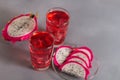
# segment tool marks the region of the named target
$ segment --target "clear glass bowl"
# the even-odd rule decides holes
[[[79,78],[65,73],[59,70],[55,65],[53,60],[53,56],[52,59],[52,67],[54,71],[57,75],[61,77],[62,80],[86,80],[84,79],[79,77]],[[99,67],[100,65],[98,60],[94,58],[92,62],[92,68],[90,68],[90,73],[87,80],[93,80],[98,72],[99,71]],[[73,47],[77,47],[79,46],[73,45]]]

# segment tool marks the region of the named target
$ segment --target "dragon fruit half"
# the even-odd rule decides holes
[[[21,15],[16,17],[9,21],[6,25],[2,32],[2,34],[5,40],[13,42],[24,40],[28,39],[32,33],[38,29],[38,25],[36,16],[33,14],[23,14]]]

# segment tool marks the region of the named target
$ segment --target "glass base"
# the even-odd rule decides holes
[[[56,48],[63,45],[64,43],[63,41],[63,43],[56,45],[54,44],[55,49]]]
[[[50,67],[48,66],[44,68],[36,68],[33,66],[34,69],[38,71],[41,71],[46,70]]]

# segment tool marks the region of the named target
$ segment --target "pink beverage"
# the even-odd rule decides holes
[[[43,32],[37,32],[33,33],[33,34],[30,39],[30,51],[32,64],[33,68],[37,70],[44,70],[48,68],[49,68],[51,62],[51,58],[53,47],[54,39],[52,35],[50,33],[42,31]]]
[[[70,19],[69,14],[65,9],[56,7],[57,8],[53,8],[49,10],[46,16],[46,27],[47,31],[53,34],[55,38],[55,43],[53,44],[57,45],[60,45],[64,42],[66,35],[68,27],[69,21],[69,17]]]

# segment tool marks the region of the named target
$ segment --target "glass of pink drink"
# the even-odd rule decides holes
[[[62,8],[56,7],[54,8],[53,8],[49,10],[48,11],[46,15],[46,30],[54,35],[55,39],[55,44],[54,42],[55,46],[59,46],[59,45],[63,44],[65,39],[68,27],[69,21],[70,16],[69,15],[68,11]]]
[[[48,32],[44,31],[39,31],[41,32],[34,32],[30,39],[30,47],[29,45],[31,58],[32,65],[35,70],[45,70],[49,68],[51,61],[52,53],[53,49],[54,41],[53,35]]]

